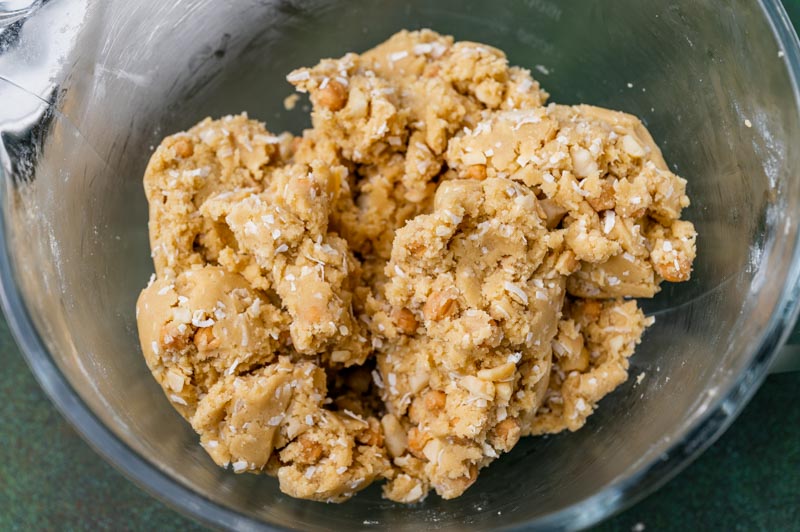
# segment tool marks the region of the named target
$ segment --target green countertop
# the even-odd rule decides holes
[[[4,319],[0,320],[0,530],[205,530],[201,526],[182,516],[138,488],[100,458],[61,417],[39,388],[12,339]],[[632,508],[603,523],[596,530],[800,530],[800,372],[771,375],[748,406],[723,437],[676,478]],[[800,21],[800,0],[786,0],[786,9],[797,26]]]

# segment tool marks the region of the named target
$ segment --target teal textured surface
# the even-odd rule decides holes
[[[61,417],[39,388],[14,343],[4,319],[0,318],[0,523],[0,530],[203,530],[201,526],[180,515],[127,480],[93,451]],[[727,433],[679,476],[632,508],[598,526],[596,530],[800,530],[800,372],[771,375]],[[800,23],[800,0],[785,1],[786,8],[795,24]]]

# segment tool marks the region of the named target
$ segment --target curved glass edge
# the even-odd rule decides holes
[[[240,515],[200,495],[178,482],[132,450],[97,419],[60,372],[35,328],[15,283],[14,269],[9,260],[5,220],[0,215],[0,303],[13,336],[34,376],[57,409],[91,447],[118,470],[144,490],[178,511],[211,527],[242,530],[284,531],[288,529],[268,525]],[[789,338],[800,308],[797,303],[800,298],[800,264],[795,263],[789,273],[786,285],[791,287],[776,305],[770,326],[763,334],[764,339],[750,366],[709,408],[686,428],[685,437],[673,445],[659,458],[644,466],[639,472],[609,484],[603,491],[560,511],[547,515],[536,521],[536,528],[544,530],[575,529],[588,527],[631,506],[656,490],[679,473],[722,434],[753,395],[763,380],[780,347]],[[800,43],[780,0],[759,0],[778,40],[783,46],[796,100],[800,108],[798,81],[800,73]],[[507,527],[503,530],[524,530],[535,523],[527,523],[521,526]],[[800,231],[794,242],[795,256],[800,245]],[[9,179],[0,166],[0,183]],[[0,186],[0,195],[6,194]]]

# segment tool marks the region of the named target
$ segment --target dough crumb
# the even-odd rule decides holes
[[[284,108],[288,111],[293,110],[296,106],[296,105],[300,98],[299,94],[294,93],[286,97],[283,101]]]

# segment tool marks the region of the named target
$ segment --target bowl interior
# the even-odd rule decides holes
[[[750,1],[645,3],[637,0],[561,2],[542,0],[479,2],[437,1],[338,1],[144,2],[63,0],[46,4],[17,31],[16,39],[0,56],[0,101],[9,102],[0,117],[0,149],[6,177],[3,200],[8,252],[25,307],[58,368],[91,411],[114,435],[158,470],[206,499],[256,521],[307,530],[391,526],[396,529],[518,526],[570,508],[562,517],[575,525],[591,523],[665,474],[657,465],[675,442],[684,440],[701,415],[742,378],[775,322],[774,310],[790,278],[799,200],[793,177],[798,155],[787,148],[798,135],[797,105],[785,57],[761,6]],[[526,440],[486,470],[462,498],[448,502],[435,497],[410,507],[382,500],[375,486],[344,505],[331,505],[295,500],[281,494],[274,479],[223,472],[206,457],[190,427],[173,411],[146,369],[138,344],[133,304],[152,271],[147,238],[147,208],[140,180],[152,149],[163,136],[191,126],[202,118],[246,111],[273,131],[299,131],[308,124],[306,99],[289,113],[281,102],[293,91],[283,77],[294,68],[375,45],[399,29],[425,27],[506,50],[511,63],[527,67],[559,103],[588,103],[627,111],[643,118],[674,170],[687,179],[692,205],[683,215],[697,225],[699,254],[691,282],[669,286],[643,307],[657,318],[632,360],[632,379],[606,399],[581,432]],[[203,502],[189,510],[219,520]],[[48,36],[47,28],[64,26],[60,36]],[[674,452],[694,452],[692,442]]]

